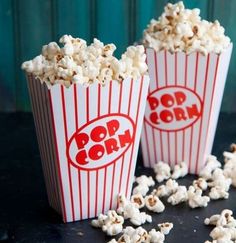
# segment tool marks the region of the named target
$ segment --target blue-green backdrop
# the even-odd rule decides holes
[[[163,10],[164,5],[169,1],[161,0],[0,0],[0,105],[0,111],[29,111],[30,107],[25,78],[23,73],[20,68],[22,62],[32,58],[40,52],[42,45],[52,41],[57,41],[60,36],[64,34],[69,34],[86,39],[89,43],[95,37],[100,38],[104,43],[113,42],[117,45],[117,57],[121,54],[128,45],[139,39],[142,35],[142,31],[150,20],[152,18],[158,17]],[[218,19],[226,29],[226,32],[231,38],[234,43],[236,39],[236,0],[184,0],[186,7],[191,8],[197,7],[201,9],[201,16],[209,20]],[[236,61],[236,54],[233,53],[222,106],[223,111],[231,112],[236,111],[235,99],[236,85],[236,71],[235,67]]]

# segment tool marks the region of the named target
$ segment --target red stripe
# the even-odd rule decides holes
[[[157,65],[158,67],[157,59],[157,55],[155,51],[153,51],[154,55],[155,70],[156,85],[157,89],[159,85],[158,86],[159,83],[158,76]]]
[[[157,154],[156,149],[157,151],[156,146],[156,144],[154,131],[155,131],[153,127],[152,130],[153,140],[154,144],[153,142],[154,147],[154,151],[153,149],[155,161],[154,164],[157,163],[157,157],[156,152]],[[151,161],[150,162],[151,164]]]
[[[204,153],[205,155],[206,145],[206,140],[209,130],[210,118],[212,114],[212,107],[213,101],[215,90],[215,86],[217,74],[218,69],[219,61],[220,56],[218,55],[216,64],[214,76],[213,89],[212,95],[211,97],[210,110],[208,118],[206,138],[205,139],[205,143],[204,141],[205,147]],[[198,159],[196,165],[195,169],[195,173],[199,172],[198,171],[199,162]]]
[[[187,85],[187,80],[188,66],[188,56],[189,55],[185,54],[185,88]]]
[[[87,179],[88,193],[88,202],[87,206],[88,218],[90,218],[90,173],[88,170],[87,175]]]
[[[130,114],[131,100],[132,96],[133,82],[133,79],[131,80],[131,84],[129,96],[128,109],[128,115],[130,115]]]
[[[144,129],[146,144],[147,144],[146,148],[147,148],[148,159],[149,167],[151,167],[151,161],[150,156],[149,145],[147,133],[147,127],[146,122],[144,119],[143,124]]]
[[[189,173],[191,169],[192,159],[192,153],[193,137],[193,126],[191,126],[190,144],[190,148],[189,161]],[[199,54],[197,51],[196,55],[195,70],[194,86],[194,91],[196,92],[197,83],[198,71],[198,64]]]
[[[167,87],[168,81],[168,76],[167,63],[167,51],[164,51],[164,56],[165,70],[165,83]]]
[[[52,118],[52,122],[53,130],[54,140],[56,147],[56,155],[57,159],[56,160],[58,173],[59,177],[59,181],[61,192],[62,211],[64,221],[67,221],[67,216],[65,206],[65,202],[63,186],[62,181],[61,170],[59,160],[59,154],[57,141],[55,125],[55,120],[53,112],[53,108],[52,101],[51,92],[52,91],[48,90],[50,105],[50,111]]]
[[[63,116],[64,128],[65,140],[65,144],[67,144],[68,140],[67,122],[66,118],[65,101],[64,92],[64,88],[65,87],[61,86],[62,105],[63,111]],[[68,161],[67,162],[68,172],[69,182],[70,196],[72,212],[72,217],[73,221],[75,220],[74,209],[74,203],[73,194],[72,185],[71,174],[70,165]]]
[[[101,90],[101,86],[102,85],[98,84],[98,109],[97,107],[98,111],[98,118],[100,115],[100,104]]]
[[[108,109],[108,113],[112,112],[111,111],[111,104],[112,90],[112,81],[110,81],[109,86],[109,96]]]
[[[204,91],[203,98],[203,102],[205,101],[206,87],[208,78],[208,74],[209,64],[210,54],[208,54],[207,58],[207,62],[205,76]],[[197,160],[195,161],[198,161],[199,157],[200,144],[202,133],[202,125],[203,117],[201,117],[200,126],[200,133],[198,138],[197,153]],[[202,109],[202,114],[204,114],[203,111]],[[203,108],[205,107],[203,104]],[[195,170],[196,172],[196,168],[195,166]],[[196,165],[197,167],[197,162]]]
[[[171,132],[167,131],[167,137],[168,145],[167,143],[168,147],[168,161],[169,165],[171,165],[171,161],[170,150],[170,133]]]
[[[114,181],[116,166],[116,161],[113,165],[113,169],[112,180],[111,188],[110,203],[110,210],[112,207],[113,194],[114,188]]]
[[[183,138],[182,142],[183,140],[182,151],[182,161],[185,161],[185,155],[184,157],[185,149],[185,130],[183,130]]]
[[[178,73],[178,54],[176,51],[175,56],[175,83],[176,87],[177,85],[178,77],[177,79]],[[179,163],[178,162],[178,153],[177,149],[178,151],[177,144],[177,136],[178,132],[175,131],[174,133],[175,137],[175,164]]]
[[[122,94],[123,86],[123,82],[121,82],[120,85],[119,101],[118,109],[118,113],[122,112],[121,111]],[[121,172],[119,184],[119,195],[121,191],[121,183],[123,179],[123,174],[124,160],[124,156],[123,154],[122,159]],[[118,201],[117,203],[117,208],[118,206]]]
[[[107,172],[107,167],[105,167],[104,183],[103,190],[103,199],[102,210],[103,214],[105,210],[105,204],[106,190],[106,186]]]
[[[141,80],[141,85],[139,93],[138,105],[138,109],[137,110],[135,122],[136,126],[134,133],[134,143],[136,138],[136,133],[138,118],[140,106],[141,97],[143,84],[144,80],[143,82],[143,76]],[[130,179],[131,165],[133,161],[132,162],[133,158],[134,144],[133,142],[132,149],[130,163],[129,162],[128,176],[126,186],[126,198],[128,194],[128,189],[129,185],[132,185],[132,183],[130,183]],[[132,81],[133,83],[133,80]]]
[[[161,160],[163,161],[164,160],[163,149],[163,144],[162,135],[162,131],[160,131],[160,135],[161,149]]]
[[[82,208],[83,210],[82,202],[83,204],[82,199],[82,193],[81,189],[82,191],[81,182],[81,172],[82,171],[78,170],[78,179],[79,189],[79,193],[80,207],[80,216],[81,214],[80,218],[83,219],[83,211]]]
[[[91,172],[87,171],[87,208],[88,218],[90,218],[90,173]],[[89,110],[90,112],[89,107],[90,106],[89,99],[89,87],[87,87],[86,92],[86,122],[89,122]]]
[[[75,116],[76,132],[78,129],[78,105],[77,96],[77,92],[76,88],[78,87],[80,87],[75,84],[74,87],[74,100],[75,112]],[[80,175],[80,170],[78,170],[78,180],[79,196],[80,212],[80,219],[84,218],[83,217],[82,210],[82,198],[81,193],[82,195],[81,190],[82,190],[81,186]]]
[[[98,202],[98,169],[96,172],[96,190],[95,194],[96,192],[95,199],[95,216],[97,216],[97,212]]]

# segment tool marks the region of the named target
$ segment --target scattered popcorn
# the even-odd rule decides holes
[[[209,156],[208,156],[206,164],[204,168],[200,171],[199,176],[207,180],[210,179],[211,179],[212,173],[216,168],[220,168],[221,167],[221,163],[219,162],[215,156],[211,155]]]
[[[147,208],[151,211],[159,213],[163,212],[165,209],[165,207],[161,200],[156,196],[152,195],[150,195],[145,197],[145,204]]]
[[[158,224],[158,226],[160,229],[161,233],[165,234],[163,235],[168,235],[171,230],[173,227],[173,223],[165,222],[167,223],[164,223]]]
[[[210,200],[211,199],[207,196],[202,196],[202,190],[200,189],[196,189],[192,186],[190,186],[188,190],[188,203],[191,208],[203,207],[207,207],[208,203]]]
[[[158,231],[154,230],[156,229],[151,229],[153,230],[149,231],[150,241],[152,243],[163,243],[165,239],[165,236],[162,232]]]
[[[133,194],[142,194],[140,195],[145,196],[149,190],[149,186],[150,187],[155,185],[155,183],[152,177],[150,176],[148,177],[144,175],[141,176],[136,178],[136,180],[135,180],[138,184],[133,190]]]
[[[228,199],[229,195],[229,193],[223,188],[219,186],[214,186],[216,187],[212,187],[209,193],[209,197],[213,200],[224,199]]]
[[[137,226],[141,225],[147,222],[151,223],[152,221],[152,217],[149,215],[143,212],[140,212],[138,204],[127,200],[123,195],[119,195],[118,200],[118,206],[117,213],[123,216],[125,220],[126,219],[129,219],[131,223]]]
[[[92,220],[92,226],[96,227],[100,227],[106,234],[112,236],[112,235],[116,235],[122,232],[124,220],[124,218],[116,213],[117,212],[113,210],[109,210],[107,213],[107,215],[100,214],[97,220]]]
[[[171,169],[169,165],[168,164],[161,161],[160,161],[156,164],[155,164],[153,168],[155,173],[156,173],[156,179],[159,183],[170,178],[171,174]]]
[[[186,163],[184,162],[179,163],[181,164],[176,164],[174,167],[172,175],[171,174],[172,179],[176,179],[181,178],[187,175],[188,173],[188,167]]]
[[[130,217],[130,221],[133,225],[138,226],[139,226],[146,223],[146,222],[151,223],[152,221],[152,217],[144,212],[140,212],[136,214],[134,214]]]
[[[225,176],[222,169],[218,168],[216,168],[213,173],[211,178],[212,182],[210,182],[207,184],[211,187],[215,187],[217,186],[221,188],[226,191],[228,191],[232,182],[231,178],[229,178],[225,177]]]
[[[61,84],[68,87],[73,83],[79,83],[83,85],[89,85],[95,82],[103,84],[111,80],[123,81],[124,78],[131,77],[136,79],[143,75],[147,72],[147,66],[145,61],[146,57],[143,45],[128,47],[126,51],[122,56],[120,60],[117,59],[112,55],[116,48],[114,44],[109,44],[105,45],[97,39],[94,39],[92,44],[88,46],[83,39],[74,38],[70,35],[65,35],[60,38],[59,42],[64,46],[60,48],[54,41],[42,47],[42,54],[29,61],[24,62],[22,65],[22,69],[29,73],[33,73],[41,82],[45,82],[49,86],[56,84]]]
[[[143,39],[143,44],[147,47],[152,48],[157,51],[166,50],[170,51],[171,53],[176,52],[183,51],[189,54],[195,51],[197,51],[205,55],[211,52],[214,52],[218,54],[225,50],[229,46],[230,42],[230,38],[224,35],[224,29],[217,20],[213,23],[201,19],[199,9],[186,9],[182,1],[175,4],[168,3],[164,9],[164,13],[160,16],[158,20],[152,19],[146,30],[144,30]]]
[[[137,204],[139,209],[143,208],[145,205],[145,201],[142,195],[142,194],[139,193],[137,194],[132,195],[131,200],[132,203],[136,203]]]
[[[165,185],[162,185],[152,191],[152,195],[154,195],[158,197],[167,197],[174,193],[175,193],[178,188],[179,185],[178,184],[175,180],[170,179],[168,180],[167,180]]]
[[[176,205],[182,202],[184,202],[188,200],[188,196],[186,187],[184,186],[179,186],[174,194],[171,195],[167,200],[167,201],[173,205]]]
[[[196,189],[201,189],[203,191],[207,190],[208,186],[208,185],[207,181],[203,178],[198,178],[198,179],[193,181],[193,187]]]

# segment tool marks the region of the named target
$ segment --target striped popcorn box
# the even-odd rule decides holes
[[[183,52],[180,52],[172,54],[167,51],[156,52],[151,48],[146,49],[150,80],[150,84],[141,139],[143,159],[145,167],[151,167],[159,161],[167,162],[172,166],[184,160],[188,165],[190,173],[197,174],[204,165],[206,158],[211,152],[221,103],[232,50],[232,44],[224,52],[219,55],[212,53],[205,56],[197,52],[187,55]]]
[[[43,84],[32,75],[28,75],[28,84],[43,169],[50,206],[63,216],[63,222],[69,222],[94,217],[109,210],[117,208],[117,194],[122,193],[130,197],[136,162],[149,84],[149,76],[143,76],[139,80],[127,79],[120,83],[113,81],[108,82],[105,86],[95,83],[87,87],[75,83],[68,88],[58,84],[50,87]]]

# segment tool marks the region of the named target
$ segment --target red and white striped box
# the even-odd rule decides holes
[[[145,167],[151,167],[159,161],[167,162],[172,166],[181,161],[185,161],[188,165],[190,173],[197,174],[204,164],[207,155],[211,153],[223,92],[232,50],[232,43],[228,49],[219,55],[212,53],[205,56],[197,52],[187,55],[183,52],[180,52],[172,54],[167,51],[156,52],[152,49],[148,48],[146,50],[150,79],[150,84],[141,139],[143,159]]]
[[[58,84],[49,88],[31,75],[28,75],[28,84],[43,169],[49,201],[50,205],[58,212],[63,215],[63,221],[68,222],[95,217],[100,213],[117,207],[117,194],[122,193],[130,197],[137,157],[149,83],[149,78],[146,74],[138,80],[126,79],[122,82],[110,81],[105,86],[95,83],[87,87],[75,83],[68,88]]]

